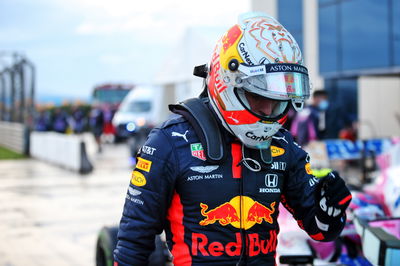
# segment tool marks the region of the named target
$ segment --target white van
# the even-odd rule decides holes
[[[125,97],[114,116],[112,122],[116,132],[115,137],[118,139],[124,139],[139,131],[143,127],[149,127],[151,128],[165,120],[169,113],[165,97],[164,88],[160,86],[146,85],[140,85],[142,86],[137,86],[128,93]]]

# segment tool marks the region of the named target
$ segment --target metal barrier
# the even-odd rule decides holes
[[[70,135],[53,132],[34,132],[36,131],[30,133],[30,153],[33,158],[39,159],[58,166],[84,174],[92,171],[93,167],[89,157],[87,148],[90,144],[90,142],[94,142],[93,136],[90,134],[74,135]]]
[[[28,128],[22,123],[12,122],[0,121],[0,145],[16,152],[23,154],[29,154],[29,135]]]

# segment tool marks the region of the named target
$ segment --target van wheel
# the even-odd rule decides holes
[[[117,243],[117,239],[118,227],[103,227],[99,233],[96,246],[96,266],[113,266],[113,252],[115,248]]]
[[[117,240],[118,227],[108,227],[104,226],[99,233],[97,242],[96,247],[96,266],[113,266],[113,252],[116,247],[118,239]],[[167,262],[172,260],[169,252],[165,242],[161,240],[160,234],[155,237],[155,248],[154,252],[150,255],[148,265],[151,266],[157,266],[166,265]]]

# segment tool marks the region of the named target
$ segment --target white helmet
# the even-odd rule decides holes
[[[217,42],[208,71],[207,82],[208,94],[212,105],[225,128],[241,140],[243,144],[251,148],[264,149],[269,147],[273,135],[277,133],[287,119],[287,112],[291,102],[297,111],[302,109],[305,101],[310,96],[310,88],[307,69],[303,65],[302,55],[298,45],[290,33],[278,22],[273,18],[263,13],[252,12],[240,15],[238,24],[229,29],[227,33]],[[265,99],[274,100],[273,109],[268,115],[262,112],[257,112],[249,101],[249,95],[258,99]]]

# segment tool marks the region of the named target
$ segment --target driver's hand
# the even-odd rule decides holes
[[[318,206],[317,216],[328,222],[329,218],[338,218],[342,216],[345,212],[350,203],[352,198],[351,194],[344,181],[337,172],[333,171],[325,177],[321,179],[316,192],[316,203]]]

